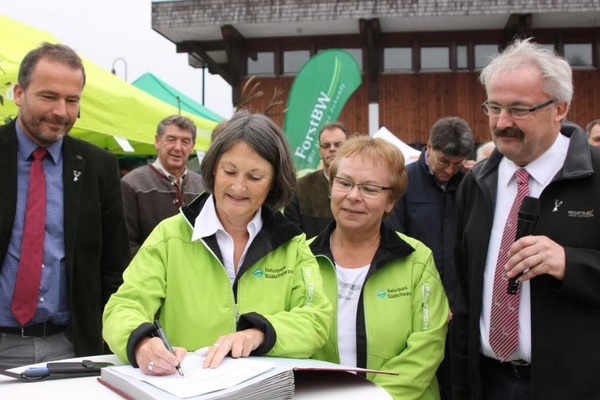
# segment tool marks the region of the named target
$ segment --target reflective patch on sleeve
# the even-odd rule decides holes
[[[311,306],[313,300],[314,288],[314,283],[313,272],[310,267],[302,267],[302,274],[305,287],[305,303],[303,307],[307,308]]]
[[[422,330],[426,332],[429,328],[429,301],[431,294],[431,288],[429,285],[423,284],[421,289],[422,299]]]

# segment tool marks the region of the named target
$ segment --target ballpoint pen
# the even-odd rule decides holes
[[[163,342],[168,351],[174,355],[175,355],[175,353],[163,329],[158,320],[155,320],[154,323],[157,333],[159,337]],[[176,367],[176,368],[180,376],[184,377],[184,374],[180,364],[179,363]]]

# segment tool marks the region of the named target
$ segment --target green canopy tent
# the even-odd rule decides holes
[[[70,134],[109,150],[117,154],[135,154],[146,155],[155,154],[154,139],[157,123],[168,115],[180,113],[178,109],[137,88],[82,57],[86,71],[87,78],[81,101],[80,116]],[[48,33],[0,15],[0,37],[2,41],[0,48],[0,93],[4,103],[0,107],[0,123],[17,115],[17,108],[13,99],[13,85],[17,81],[18,67],[25,54],[45,41],[57,43],[57,39]],[[205,151],[210,143],[210,133],[217,122],[182,111],[181,113],[194,121],[198,129],[196,144],[196,150]],[[127,150],[129,144],[132,148]]]
[[[221,122],[224,118],[171,86],[151,73],[147,72],[132,82],[132,85],[137,87],[165,102],[181,110],[215,122]]]

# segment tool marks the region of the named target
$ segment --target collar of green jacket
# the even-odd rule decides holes
[[[303,233],[299,227],[285,219],[281,212],[272,210],[266,206],[261,207],[261,214],[263,221],[263,226],[259,234],[262,238],[266,235],[272,249],[276,248],[297,236]],[[189,204],[181,208],[181,212],[188,223],[193,227],[195,223],[196,219],[210,195],[208,191],[199,195]]]
[[[401,238],[399,234],[390,228],[382,221],[380,228],[381,241],[379,246],[372,261],[370,271],[375,271],[382,267],[384,264],[397,259],[406,257],[416,250],[413,247]],[[331,234],[336,226],[335,219],[316,237],[308,241],[311,250],[315,256],[321,255],[333,260],[330,245]]]

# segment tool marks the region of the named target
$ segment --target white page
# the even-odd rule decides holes
[[[232,387],[274,369],[275,363],[244,358],[240,359],[225,358],[217,369],[203,368],[204,358],[191,353],[184,360],[181,366],[186,376],[182,377],[176,373],[169,376],[156,376],[146,375],[138,369],[128,366],[110,367],[119,372],[152,385],[181,398],[188,398]]]

